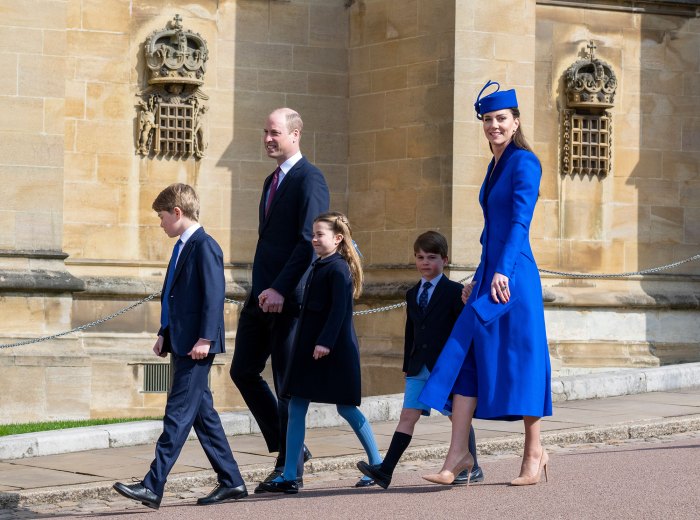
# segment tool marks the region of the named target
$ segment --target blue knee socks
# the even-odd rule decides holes
[[[379,453],[371,427],[369,422],[358,408],[354,406],[341,405],[337,405],[338,412],[350,425],[358,437],[368,456],[370,464],[380,464],[382,459]]]
[[[286,456],[283,477],[284,480],[296,480],[297,476],[297,465],[304,442],[305,432],[305,419],[310,402],[309,400],[297,397],[292,397],[289,402],[289,413],[286,440]]]

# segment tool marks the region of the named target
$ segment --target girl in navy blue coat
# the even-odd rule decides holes
[[[361,375],[358,343],[352,320],[353,302],[361,293],[363,276],[359,255],[353,244],[350,227],[346,216],[336,212],[320,214],[314,221],[312,244],[318,258],[312,265],[305,288],[296,336],[282,387],[282,394],[290,396],[287,436],[287,455],[283,475],[262,484],[266,491],[291,494],[298,492],[296,463],[303,447],[306,415],[310,402],[337,404],[337,411],[351,426],[362,444],[372,464],[380,464],[381,460],[370,424],[358,408],[361,400]]]

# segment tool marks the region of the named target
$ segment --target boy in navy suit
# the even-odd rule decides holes
[[[218,484],[210,494],[197,500],[198,505],[213,504],[228,500],[236,500],[247,496],[247,491],[216,411],[208,384],[208,378],[215,354],[225,352],[223,315],[225,286],[222,251],[217,243],[199,224],[199,199],[193,188],[185,184],[173,184],[159,194],[152,206],[161,220],[161,226],[169,237],[180,237],[174,247],[161,294],[161,326],[153,350],[156,355],[163,357],[169,352],[172,356],[174,372],[163,419],[164,429],[157,442],[154,459],[148,473],[141,483],[128,485],[117,482],[113,486],[116,491],[153,509],[159,508],[167,477],[193,427],[210,463],[218,476]]]
[[[422,415],[430,416],[430,408],[419,401],[418,398],[433,367],[441,352],[464,305],[461,298],[462,285],[443,276],[443,269],[448,263],[448,247],[446,237],[435,231],[429,231],[419,235],[414,244],[415,265],[422,277],[420,282],[406,292],[407,312],[405,336],[403,370],[406,376],[404,399],[400,420],[382,464],[372,465],[360,460],[357,465],[362,473],[374,479],[376,483],[385,489],[389,486],[395,468],[411,441],[415,425]],[[477,462],[474,432],[472,428],[470,435],[469,449],[474,459],[470,482],[483,482],[483,473]],[[453,484],[467,483],[469,471],[465,470],[456,477]],[[448,411],[441,411],[446,415],[450,415]]]

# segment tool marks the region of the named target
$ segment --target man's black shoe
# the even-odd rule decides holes
[[[297,481],[281,480],[283,481],[274,481],[264,482],[260,484],[264,491],[267,492],[291,494],[295,494],[299,492],[299,487]]]
[[[368,479],[362,478],[355,483],[354,487],[359,488],[369,487],[372,486],[376,485],[375,479],[371,478]]]
[[[147,488],[141,483],[131,484],[133,485],[127,485],[120,482],[116,482],[113,487],[118,493],[127,498],[137,501],[150,508],[155,509],[159,509],[162,497],[159,496]]]
[[[310,451],[306,445],[304,443],[303,448],[303,462],[305,463],[307,462],[313,457]]]
[[[197,505],[208,505],[215,504],[231,500],[238,500],[247,497],[248,493],[245,484],[232,488],[226,487],[219,484],[208,495],[197,500]]]
[[[375,483],[384,489],[388,489],[393,475],[388,474],[381,470],[381,464],[371,465],[363,461],[359,461],[357,464],[357,468],[365,475],[373,479]]]
[[[275,468],[264,480],[264,481],[258,484],[254,490],[254,494],[258,494],[267,492],[263,485],[264,484],[270,482],[279,476],[282,476],[283,472],[282,468]],[[303,488],[303,477],[298,477],[296,481],[298,488]]]
[[[469,483],[478,483],[484,481],[484,475],[482,470],[480,466],[472,469],[471,473],[471,477],[469,479]],[[469,474],[468,470],[465,470],[456,476],[452,484],[455,485],[466,485],[468,480],[468,476]]]

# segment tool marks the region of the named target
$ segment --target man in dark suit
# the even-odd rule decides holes
[[[314,253],[311,243],[313,219],[329,209],[329,190],[321,171],[304,158],[300,151],[300,141],[303,124],[298,113],[288,108],[274,110],[268,117],[264,129],[264,144],[267,155],[277,161],[277,169],[265,179],[259,206],[259,235],[252,270],[252,287],[239,318],[235,349],[231,369],[231,376],[260,428],[270,452],[279,451],[275,467],[265,481],[270,481],[282,473],[286,455],[285,441],[288,417],[288,399],[279,396],[298,316],[304,275],[311,263]],[[267,361],[271,356],[275,395],[261,375]],[[298,463],[298,482],[302,486],[303,462],[311,456],[305,447]],[[254,492],[265,492],[260,484]]]
[[[395,468],[411,441],[415,425],[422,415],[430,415],[430,407],[422,403],[418,398],[464,306],[461,297],[463,286],[447,278],[442,272],[448,263],[448,246],[446,238],[436,231],[427,231],[419,236],[414,243],[415,264],[422,280],[406,292],[407,315],[405,333],[403,370],[406,376],[404,400],[399,422],[382,464],[371,465],[363,461],[358,462],[357,466],[363,474],[374,479],[375,483],[386,489],[389,485]],[[469,448],[475,460],[470,478],[468,469],[459,474],[453,483],[460,484],[469,481],[478,482],[483,480],[483,473],[477,463],[475,439],[472,428]],[[442,410],[442,414],[449,415],[448,411]]]
[[[199,505],[213,504],[229,500],[236,500],[247,496],[247,491],[236,462],[233,456],[218,415],[213,406],[212,394],[208,386],[208,378],[215,354],[225,352],[223,310],[224,306],[225,286],[222,251],[216,241],[198,224],[199,200],[193,188],[184,184],[173,184],[159,194],[152,206],[161,220],[161,226],[169,237],[181,237],[175,244],[161,295],[161,326],[153,350],[156,355],[165,357],[169,351],[172,356],[174,371],[163,420],[164,429],[157,442],[154,459],[148,473],[141,483],[128,485],[117,482],[113,488],[121,494],[154,509],[159,508],[167,477],[193,427],[210,463],[218,476],[218,484],[209,495],[198,500]]]

